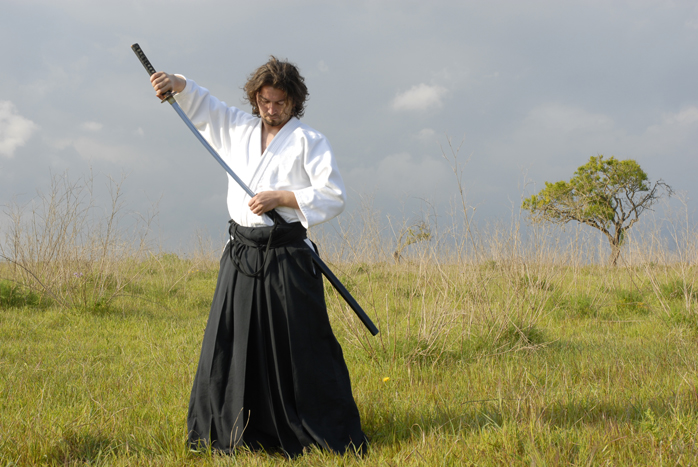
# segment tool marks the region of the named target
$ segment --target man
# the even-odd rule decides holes
[[[308,91],[295,65],[272,58],[252,74],[244,88],[253,114],[225,105],[186,77],[159,72],[150,77],[158,98],[173,90],[177,101],[202,134],[257,195],[251,198],[229,177],[227,203],[230,216],[230,239],[224,251],[191,396],[188,414],[189,444],[195,448],[209,447],[228,453],[241,444],[254,449],[282,450],[292,457],[313,445],[341,453],[348,449],[365,450],[365,440],[342,351],[331,330],[326,309],[321,275],[315,270],[307,245],[306,228],[334,218],[343,210],[346,194],[327,138],[301,122]],[[265,213],[274,208],[287,223],[273,222]]]

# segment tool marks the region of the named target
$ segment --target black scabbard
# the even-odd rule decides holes
[[[374,336],[378,334],[379,330],[355,299],[312,247],[308,246],[312,257],[313,261],[318,267],[322,273],[352,309],[365,326],[371,333]],[[274,220],[280,223],[287,223],[278,212],[273,210],[266,213]]]

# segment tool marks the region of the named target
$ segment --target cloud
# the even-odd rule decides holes
[[[590,111],[584,108],[557,103],[543,103],[531,109],[513,130],[488,144],[485,153],[491,162],[497,165],[499,173],[507,172],[508,182],[515,185],[517,177],[529,169],[531,178],[539,180],[568,176],[573,170],[590,157],[598,154],[622,156],[632,138],[626,130],[616,124],[613,118],[606,114]]]
[[[614,123],[612,119],[606,115],[593,113],[589,112],[584,109],[562,105],[562,104],[553,103],[551,104],[545,104],[531,110],[523,122],[523,126],[528,130],[534,129],[539,131],[548,132],[561,132],[565,133],[576,132],[588,132],[607,131],[613,128]]]
[[[424,142],[429,142],[433,141],[436,134],[436,131],[430,128],[423,128],[423,129],[419,131],[416,135],[416,137],[420,140]]]
[[[674,114],[663,114],[663,125],[666,126],[695,127],[698,122],[698,108],[692,106]],[[654,126],[649,129],[655,128]]]
[[[452,175],[443,160],[439,158],[425,157],[420,160],[416,160],[408,153],[398,153],[386,157],[378,163],[377,167],[362,167],[351,170],[344,176],[347,180],[347,185],[360,190],[374,191],[378,196],[391,198],[403,199],[405,195],[409,196],[429,198],[438,193],[440,196],[445,186],[444,181],[451,179]]]
[[[132,167],[149,165],[146,158],[139,151],[132,147],[125,145],[110,145],[101,141],[82,137],[73,141],[73,146],[78,153],[84,160],[101,161],[109,162],[124,167]]]
[[[423,83],[418,85],[413,86],[408,90],[403,93],[400,93],[393,99],[392,106],[394,110],[399,111],[425,110],[434,107],[439,108],[443,106],[441,98],[446,94],[447,89],[441,86],[435,85],[428,85]]]
[[[627,135],[624,130],[616,128],[614,120],[610,116],[600,113],[591,112],[583,108],[556,103],[546,103],[533,108],[509,137],[493,144],[500,149],[496,153],[505,160],[514,161],[513,168],[524,161],[529,164],[544,163],[551,165],[564,165],[569,159],[576,160],[582,155],[586,157],[615,151],[620,148]]]
[[[73,139],[71,138],[62,137],[57,139],[51,138],[45,139],[50,147],[59,150],[64,150],[65,148],[73,146]]]
[[[36,79],[24,83],[19,86],[23,93],[42,99],[54,92],[58,90],[63,94],[80,92],[83,81],[85,76],[89,73],[88,65],[89,61],[88,57],[84,56],[77,59],[73,59],[61,64],[46,63],[42,72]]]
[[[89,121],[81,124],[80,127],[82,130],[91,131],[98,131],[102,129],[103,128],[103,124],[96,122]]]
[[[695,157],[698,140],[698,107],[692,106],[675,113],[664,113],[661,118],[661,122],[657,124],[649,126],[641,137],[639,142],[636,146],[636,150],[645,151],[656,154],[690,154],[691,159]]]
[[[698,6],[694,7],[691,13],[686,21],[686,26],[692,29],[698,29]]]
[[[698,166],[698,107],[690,106],[676,112],[667,112],[657,115],[654,123],[637,132],[606,115],[587,111],[581,108],[556,104],[545,104],[532,109],[514,130],[488,146],[485,152],[502,170],[509,170],[511,178],[523,169],[527,169],[530,177],[537,181],[569,178],[575,169],[592,156],[602,154],[623,159],[636,159],[651,177],[658,177],[673,181],[682,186]]]
[[[40,128],[34,122],[18,114],[15,105],[9,101],[0,101],[0,154],[10,158],[14,157],[14,153],[17,148],[26,144],[33,132]]]

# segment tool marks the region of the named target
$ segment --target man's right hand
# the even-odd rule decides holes
[[[186,80],[181,77],[163,72],[157,72],[151,76],[150,80],[152,85],[156,92],[156,96],[161,99],[164,99],[167,93],[171,91],[177,93],[183,91],[186,85]]]

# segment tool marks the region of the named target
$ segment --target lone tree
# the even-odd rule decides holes
[[[616,265],[625,236],[625,232],[639,220],[639,216],[657,202],[665,190],[670,197],[673,192],[670,186],[664,183],[661,179],[652,184],[637,162],[631,159],[619,161],[613,157],[605,159],[603,155],[590,157],[589,162],[577,169],[573,178],[568,182],[545,183],[545,188],[538,193],[523,201],[522,207],[530,212],[531,218],[535,221],[546,221],[558,224],[565,224],[571,221],[576,221],[598,229],[607,237],[611,247],[610,264]]]

